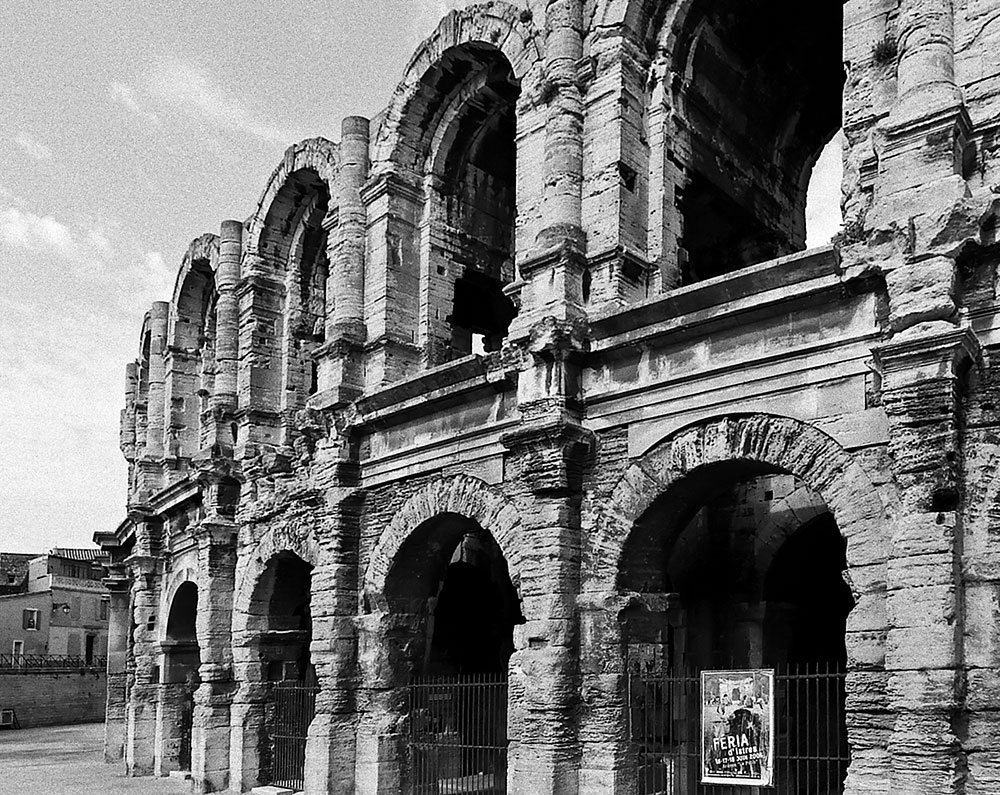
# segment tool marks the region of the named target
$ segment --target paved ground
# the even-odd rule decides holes
[[[81,725],[0,731],[0,795],[170,795],[189,795],[190,783],[174,779],[155,778],[130,778],[123,776],[123,765],[103,763],[103,724],[85,724]]]

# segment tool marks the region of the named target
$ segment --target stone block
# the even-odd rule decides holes
[[[1000,667],[1000,582],[966,582],[964,605],[965,661],[967,665],[975,667]]]
[[[894,628],[916,627],[953,626],[956,616],[956,601],[955,586],[950,585],[931,585],[923,587],[914,587],[889,591],[886,598],[887,612],[890,625]]]
[[[926,321],[951,319],[956,314],[955,293],[955,261],[948,257],[938,256],[915,262],[903,263],[886,274],[886,284],[889,292],[890,310],[890,325],[894,331],[900,331]]]
[[[926,711],[940,712],[957,708],[960,701],[959,680],[955,671],[947,669],[926,670],[889,671],[887,686],[888,706],[893,710],[903,710],[911,712]]]
[[[904,670],[954,668],[958,662],[954,627],[943,622],[933,625],[917,627],[894,628],[889,630],[886,643],[885,665],[888,670]]]

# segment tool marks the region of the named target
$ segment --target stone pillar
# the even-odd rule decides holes
[[[225,412],[235,411],[237,404],[237,375],[239,355],[239,307],[237,295],[237,288],[240,278],[240,261],[242,250],[243,224],[238,221],[229,220],[221,222],[219,252],[215,281],[218,296],[216,304],[216,331],[215,352],[217,369],[211,401],[212,408]]]
[[[363,117],[352,116],[343,119],[340,149],[341,163],[335,187],[337,205],[336,226],[332,225],[330,216],[323,220],[331,242],[331,270],[327,285],[326,342],[316,353],[319,371],[319,394],[310,399],[310,404],[319,407],[343,405],[357,397],[363,389],[363,344],[367,336],[365,318],[365,251],[367,243],[367,213],[360,193],[368,174],[369,162],[369,120]]]
[[[238,428],[237,455],[241,458],[247,446],[261,445],[276,448],[281,442],[281,414],[282,356],[279,336],[285,288],[278,275],[256,252],[248,252],[243,262],[242,277],[236,290],[239,307],[239,361],[237,371],[238,408],[237,415]]]
[[[359,468],[350,454],[351,445],[329,445],[315,458],[314,471],[319,478],[330,483],[326,494],[328,522],[322,534],[323,542],[317,566],[312,572],[310,607],[312,618],[312,636],[310,655],[320,685],[314,719],[310,726],[306,751],[305,790],[312,795],[324,795],[329,792],[349,792],[354,788],[355,776],[358,673],[355,622],[358,600],[358,548],[360,537],[361,496],[358,491]]]
[[[583,104],[578,82],[578,66],[583,54],[582,29],[582,0],[547,0],[545,16],[545,73],[551,96],[546,123],[545,153],[544,222],[538,241],[541,246],[558,245],[566,238],[580,241],[583,168]]]
[[[231,629],[235,579],[237,525],[231,520],[219,515],[217,506],[209,506],[209,516],[192,532],[198,544],[199,593],[198,598],[197,633],[200,654],[199,685],[194,695],[195,704],[192,737],[192,775],[196,792],[214,792],[226,789],[229,785],[230,751],[230,711],[235,685],[232,662]]]
[[[954,10],[952,0],[903,0],[899,8],[897,85],[898,97],[890,116],[891,125],[896,126],[945,111],[953,111],[962,105],[962,94],[955,81],[954,50]]]
[[[526,552],[519,565],[522,612],[527,622],[515,628],[515,651],[510,662],[509,728],[510,750],[508,781],[511,795],[559,795],[577,792],[581,754],[577,735],[580,685],[578,660],[579,638],[576,599],[579,589],[581,551],[580,506],[583,470],[591,447],[591,434],[579,422],[575,385],[579,376],[579,357],[583,344],[575,326],[550,319],[532,329],[532,339],[527,352],[530,365],[520,374],[518,399],[523,423],[501,439],[508,450],[506,481],[520,492],[527,509],[522,511]]]
[[[126,731],[128,677],[127,664],[128,660],[130,616],[129,609],[129,581],[123,571],[107,578],[103,582],[110,593],[108,620],[107,686],[106,697],[104,756],[106,762],[118,762],[123,759]]]
[[[583,275],[586,265],[585,254],[586,242],[582,224],[583,136],[583,107],[578,80],[579,61],[582,56],[582,5],[580,0],[549,0],[546,9],[546,52],[545,71],[550,97],[545,132],[545,172],[541,230],[537,236],[536,248],[518,262],[518,271],[524,282],[520,292],[520,312],[512,322],[509,337],[511,341],[529,336],[532,327],[544,317],[553,317],[559,320],[575,319],[583,317]]]
[[[361,679],[356,694],[358,714],[355,753],[355,795],[393,795],[408,791],[406,779],[406,724],[403,720],[406,710],[406,691],[404,686],[409,676],[409,666],[414,663],[405,656],[408,643],[424,626],[424,615],[377,612],[357,618],[358,646],[358,667]]]
[[[416,371],[421,353],[417,343],[419,307],[418,230],[425,200],[421,189],[392,172],[373,175],[361,192],[367,218],[369,243],[365,263],[364,295],[367,336],[364,375],[366,391],[370,392],[397,381]]]
[[[155,642],[160,586],[155,558],[137,553],[124,561],[130,572],[132,587],[131,600],[133,632],[132,644],[134,680],[130,689],[127,710],[127,727],[125,743],[125,759],[127,772],[131,776],[151,775],[154,771],[155,759],[159,670],[158,666],[159,652]],[[137,538],[148,532],[144,522],[139,522],[136,531]]]
[[[960,563],[962,540],[960,503],[963,486],[960,474],[963,379],[968,367],[978,359],[978,343],[970,329],[939,331],[931,327],[918,334],[916,329],[875,349],[884,377],[883,404],[890,423],[890,450],[903,501],[889,529],[891,545],[887,591],[888,631],[885,665],[888,676],[888,707],[896,717],[889,744],[891,792],[941,794],[963,792],[965,757],[956,733],[960,724],[964,689]]]
[[[163,457],[164,447],[166,411],[165,400],[165,358],[169,304],[165,302],[154,302],[150,314],[150,339],[147,408],[147,435],[145,447],[145,456],[152,459],[159,459]]]

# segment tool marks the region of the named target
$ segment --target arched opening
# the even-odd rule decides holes
[[[808,5],[788,0],[694,0],[685,14],[670,48],[674,73],[668,90],[678,111],[676,136],[685,142],[676,177],[676,194],[680,215],[678,266],[681,283],[689,283],[717,276],[805,248],[805,206],[809,177],[818,156],[840,127],[843,83],[843,0],[828,0]]]
[[[474,42],[448,49],[419,82],[420,128],[426,131],[416,146],[415,170],[424,177],[425,205],[421,231],[421,256],[427,297],[421,310],[425,331],[428,363],[433,365],[472,353],[498,350],[517,309],[502,289],[514,279],[515,172],[516,168],[516,101],[521,89],[509,62],[499,49],[483,42]]]
[[[170,604],[164,639],[161,643],[161,679],[157,719],[160,725],[159,770],[164,774],[172,770],[191,770],[192,735],[195,691],[199,684],[200,649],[197,638],[196,625],[198,605],[198,588],[194,582],[184,581],[177,589]]]
[[[409,779],[414,791],[506,791],[506,672],[513,649],[513,626],[524,621],[504,556],[493,537],[476,522],[458,514],[441,514],[419,526],[401,547],[387,576],[385,594],[390,611],[410,616],[408,637],[394,640],[399,666],[408,676],[408,686]]]
[[[215,365],[215,307],[217,295],[213,270],[209,259],[202,257],[190,260],[176,295],[169,356],[170,446],[167,454],[177,457],[192,457],[208,442],[211,429],[209,402],[214,387]]]
[[[286,282],[285,330],[283,355],[285,360],[283,397],[286,438],[290,435],[295,412],[304,407],[308,397],[317,391],[313,353],[325,338],[326,315],[334,308],[327,306],[327,282],[329,274],[328,232],[324,224],[330,205],[329,187],[312,169],[304,169],[290,174],[275,204],[288,194],[294,198],[291,206],[280,205],[287,215],[279,219],[269,217],[267,223],[278,222],[283,234],[287,236],[287,255],[283,266]],[[272,238],[280,253],[284,249]]]
[[[266,213],[260,223],[259,240],[254,244],[256,252],[283,290],[283,297],[275,301],[263,314],[273,321],[275,345],[271,352],[274,358],[269,372],[261,371],[259,384],[267,396],[266,401],[280,410],[280,437],[283,444],[292,445],[296,431],[294,417],[318,387],[314,354],[325,338],[326,319],[333,314],[335,296],[326,294],[330,265],[329,238],[332,220],[329,216],[331,200],[329,174],[320,176],[321,165],[311,165],[315,156],[329,157],[333,145],[321,138],[298,144],[293,157],[286,152],[286,164],[291,159],[311,163],[282,175],[283,164],[271,181],[281,186],[261,200]]]
[[[303,786],[307,729],[314,716],[317,687],[315,671],[310,659],[312,628],[310,605],[312,566],[291,552],[281,552],[270,559],[255,589],[251,610],[260,617],[256,643],[264,687],[263,724],[259,733],[257,778],[262,783],[298,790]]]
[[[808,177],[808,185],[806,199],[806,248],[812,248],[830,244],[833,239],[843,228],[843,210],[841,206],[841,187],[843,176],[843,151],[844,139],[843,130],[839,130],[820,153]]]
[[[652,792],[665,780],[679,792],[692,792],[706,764],[749,786],[760,777],[768,777],[779,792],[841,793],[849,761],[845,716],[846,619],[855,603],[841,573],[846,569],[846,545],[824,500],[794,475],[769,466],[743,460],[701,466],[666,490],[637,521],[623,551],[618,585],[637,594],[622,615],[625,651],[633,678],[631,711],[633,739],[638,747],[640,792]],[[725,742],[729,734],[771,747],[771,762],[751,755],[714,754],[712,742]],[[742,689],[739,699],[720,691],[710,704],[712,687]],[[763,697],[757,671],[774,671]],[[704,671],[733,672],[720,674],[701,680]],[[750,792],[735,784],[724,792]]]

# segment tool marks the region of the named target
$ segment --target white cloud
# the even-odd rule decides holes
[[[256,117],[237,96],[220,85],[206,72],[191,64],[172,59],[157,61],[149,78],[149,93],[160,102],[170,105],[191,115],[202,118],[230,131],[241,132],[284,147],[296,141],[299,136],[294,132],[271,125]]]
[[[156,113],[146,109],[141,104],[133,87],[124,83],[115,81],[110,84],[110,96],[141,121],[150,126],[159,126],[161,122],[159,117]]]
[[[113,250],[110,242],[101,230],[95,228],[76,230],[50,216],[42,216],[15,206],[0,208],[0,242],[12,248],[41,254],[58,256],[81,271],[90,271],[99,265],[100,260],[110,257]]]
[[[51,149],[36,139],[26,133],[20,133],[14,139],[15,143],[30,157],[39,162],[51,160],[53,156]]]

